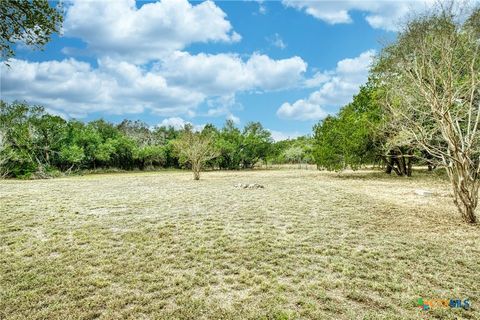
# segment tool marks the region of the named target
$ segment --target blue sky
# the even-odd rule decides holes
[[[86,121],[100,117],[117,123],[125,118],[142,120],[150,125],[167,124],[178,126],[188,121],[198,126],[209,122],[221,127],[226,119],[233,119],[240,127],[251,121],[260,121],[278,139],[310,133],[313,125],[348,102],[368,76],[368,67],[382,44],[395,38],[396,21],[401,21],[410,10],[422,10],[429,7],[432,1],[246,1],[191,2],[176,0],[152,2],[127,0],[105,1],[74,1],[67,4],[63,35],[55,35],[44,51],[32,51],[21,45],[17,45],[17,54],[9,68],[2,64],[1,83],[2,99],[11,101],[16,99],[43,105],[51,112],[70,118],[78,118]]]

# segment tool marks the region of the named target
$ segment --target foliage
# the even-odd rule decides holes
[[[0,129],[0,178],[2,178],[6,177],[9,173],[8,169],[6,165],[11,158],[11,150],[6,138],[5,130],[3,129],[4,128]]]
[[[355,96],[352,102],[341,109],[337,116],[328,116],[320,123],[314,126],[314,139],[315,143],[313,153],[317,166],[325,168],[329,170],[341,170],[349,167],[356,169],[365,164],[373,163],[382,152],[384,137],[382,134],[382,127],[385,120],[377,100],[377,88],[371,84],[367,84],[361,88],[359,93]]]
[[[195,143],[197,138],[206,139],[215,156],[201,162],[200,169],[204,166],[214,169],[236,170],[253,167],[261,161],[276,163],[311,163],[313,158],[312,139],[305,137],[273,143],[270,132],[259,123],[247,123],[243,129],[237,128],[232,121],[227,121],[223,127],[219,129],[210,124],[205,126],[200,133],[196,133],[191,126],[179,129],[161,126],[151,127],[140,121],[125,120],[116,125],[101,119],[86,123],[74,119],[67,121],[57,116],[50,115],[41,107],[19,102],[7,103],[2,101],[0,116],[0,177],[44,177],[50,175],[58,175],[59,171],[67,173],[81,171],[118,169],[123,170],[192,167],[191,159],[178,148],[189,133]]]
[[[70,165],[69,171],[76,165],[80,164],[85,157],[85,153],[83,148],[78,146],[78,145],[73,144],[75,145],[67,145],[63,147],[60,151],[60,156],[62,160],[66,163],[72,164]]]
[[[97,120],[86,124],[77,120],[66,121],[60,117],[47,114],[43,108],[16,102],[9,104],[1,101],[0,124],[1,137],[0,154],[1,176],[20,177],[30,177],[41,171],[60,170],[68,172],[80,169],[111,168],[128,169],[161,166],[166,165],[169,148],[165,139],[153,140],[157,132],[148,130],[148,134],[152,139],[139,141],[136,133],[122,131],[125,123],[116,126],[103,120]],[[154,144],[161,141],[165,144]]]
[[[260,159],[266,162],[270,151],[270,147],[272,142],[271,134],[268,130],[264,129],[262,125],[258,122],[249,122],[245,127],[243,131],[243,141],[241,147],[241,160],[243,168],[250,168],[254,166]]]
[[[269,157],[269,161],[276,164],[288,163],[293,164],[307,163],[310,164],[314,163],[313,152],[313,139],[308,136],[301,136],[294,139],[290,139],[278,141],[272,144]]]
[[[0,47],[2,59],[7,60],[15,55],[14,47],[16,43],[21,42],[28,46],[39,49],[43,47],[51,38],[51,34],[59,31],[63,20],[62,12],[60,7],[54,8],[50,6],[48,0],[2,0],[0,3]]]
[[[23,177],[29,177],[33,172],[37,171],[39,162],[38,157],[38,148],[34,143],[35,138],[35,133],[31,125],[31,120],[39,117],[43,110],[37,107],[30,107],[24,104],[16,104],[8,105],[2,102],[0,104],[0,124],[3,137],[3,143],[2,157],[3,167],[2,172],[8,172],[8,175]]]
[[[145,167],[164,166],[166,162],[167,154],[165,146],[150,145],[146,145],[135,149],[134,155],[134,159],[139,160],[141,164],[141,169],[144,169]]]
[[[304,157],[304,149],[298,146],[292,146],[290,147],[284,151],[284,157],[287,163],[300,163],[303,161]]]
[[[465,220],[472,223],[476,221],[475,211],[478,201],[478,194],[480,183],[480,51],[480,8],[457,8],[453,5],[440,7],[430,13],[411,20],[399,35],[397,41],[383,49],[373,71],[385,89],[385,97],[382,104],[398,128],[400,137],[408,144],[412,143],[429,154],[445,167],[450,178],[455,201],[461,214]],[[469,18],[465,20],[465,13],[470,11]]]
[[[174,140],[174,150],[177,152],[182,163],[187,164],[191,167],[194,175],[194,180],[200,180],[200,172],[207,161],[215,158],[218,156],[218,152],[215,146],[213,138],[214,136],[212,132],[208,128],[208,127],[201,132],[194,132],[192,127],[186,127],[179,139]]]
[[[242,158],[242,152],[243,136],[240,130],[236,128],[234,122],[228,119],[223,128],[219,131],[218,136],[216,140],[216,145],[219,151],[219,156],[217,161],[218,165],[221,169],[240,169]]]

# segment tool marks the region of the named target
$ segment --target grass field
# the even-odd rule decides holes
[[[448,195],[448,183],[439,177],[423,174],[409,179],[368,172],[335,174],[309,170],[266,170],[258,171],[203,173],[201,181],[193,181],[189,172],[165,172],[99,175],[32,181],[0,181],[0,319],[359,319],[480,318],[480,227],[463,224]],[[419,310],[417,298],[431,299],[470,298],[471,310],[451,309]],[[235,183],[259,183],[266,187],[258,190],[234,189]],[[433,196],[426,197],[415,194],[415,188],[435,191]]]

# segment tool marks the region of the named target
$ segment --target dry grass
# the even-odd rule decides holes
[[[209,172],[202,175],[202,180],[193,182],[190,172],[175,172],[98,175],[38,181],[0,181],[0,319],[233,319],[357,319],[480,318],[480,227],[467,225],[460,221],[450,198],[441,195],[448,191],[448,184],[439,177],[421,175],[410,179],[391,177],[369,172],[334,174],[309,170],[279,170],[239,172]],[[470,298],[472,310],[440,309],[427,312],[417,309],[416,300],[420,298]],[[233,188],[235,183],[261,183],[266,189],[253,190]],[[433,190],[441,196],[422,197],[413,193],[418,187]]]

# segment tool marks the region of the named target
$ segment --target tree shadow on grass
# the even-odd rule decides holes
[[[405,180],[406,179],[410,181],[425,180],[439,181],[443,181],[448,182],[448,177],[444,169],[440,168],[432,171],[429,171],[423,168],[414,168],[411,177],[399,176],[394,173],[389,174],[385,173],[382,169],[362,169],[354,171],[350,170],[340,172],[332,177],[343,180],[372,180],[393,181],[401,179]]]

